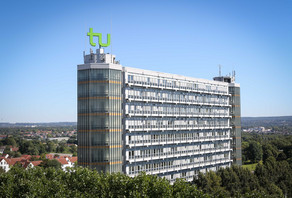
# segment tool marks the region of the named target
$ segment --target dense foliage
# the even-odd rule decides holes
[[[278,161],[278,163],[274,157],[270,157],[262,164],[258,164],[254,173],[245,168],[237,166],[233,166],[230,168],[223,169],[219,169],[216,173],[212,172],[208,172],[205,174],[200,173],[197,178],[194,179],[193,183],[206,193],[216,196],[222,195],[224,197],[228,196],[233,197],[257,192],[263,195],[268,195],[272,197],[283,197],[284,195],[288,197],[292,197],[292,167],[285,161]]]
[[[147,175],[143,173],[133,178],[120,173],[110,174],[99,173],[94,170],[90,170],[86,168],[76,167],[65,172],[60,169],[36,167],[28,170],[25,170],[19,166],[15,166],[7,173],[0,172],[0,197],[182,197],[274,197],[283,197],[283,191],[274,183],[261,186],[262,182],[266,183],[266,180],[260,180],[259,176],[269,167],[259,167],[259,174],[254,175],[246,169],[234,166],[235,167],[224,169],[220,169],[217,173],[209,172],[205,175],[201,174],[195,179],[193,184],[178,178],[172,186],[166,179],[151,175]],[[291,186],[286,188],[291,191]],[[291,197],[291,194],[287,193],[288,197]],[[283,184],[287,181],[284,179]]]
[[[5,173],[0,169],[0,197],[292,197],[292,136],[247,134],[243,133],[242,143],[244,164],[254,163],[255,167],[254,172],[240,166],[234,166],[224,169],[220,169],[216,172],[208,172],[205,174],[200,173],[193,182],[189,182],[179,179],[172,185],[166,180],[155,176],[142,174],[133,178],[120,173],[114,174],[104,174],[84,168],[76,167],[67,172],[60,170],[60,164],[55,161],[45,160],[40,167],[36,167],[32,169],[26,170],[18,166],[13,167],[9,172]],[[43,142],[35,140],[29,141],[18,138],[7,137],[2,143],[6,145],[19,146],[20,153],[33,154],[43,154],[47,152],[67,152],[61,148],[62,144],[52,141]]]
[[[292,136],[290,135],[265,134],[253,134],[243,133],[242,136],[242,147],[243,161],[245,164],[250,162],[253,163],[258,162],[262,160],[265,162],[268,158],[269,157],[273,157],[278,161],[286,161],[290,163],[291,166],[292,158]]]
[[[20,137],[15,137],[9,136],[11,137],[6,136],[8,137],[6,138],[1,141],[0,142],[0,146],[4,146],[9,145],[15,147],[19,147],[19,151],[9,151],[9,150],[8,146],[5,152],[11,156],[16,157],[18,157],[22,155],[20,154],[39,155],[45,154],[48,153],[72,153],[74,157],[75,156],[77,155],[77,147],[74,145],[68,146],[66,142],[62,141],[63,142],[45,140],[47,141],[35,140],[26,140]]]
[[[255,170],[251,171],[243,167],[233,166],[231,168],[219,169],[216,173],[212,172],[208,172],[205,174],[200,173],[197,178],[194,179],[193,183],[204,192],[214,196],[218,196],[222,195],[224,197],[228,196],[232,197],[254,193],[259,193],[262,195],[268,195],[272,197],[292,197],[292,136],[275,134],[253,134],[243,133],[242,138],[243,160],[244,164],[254,163]]]
[[[38,167],[27,170],[17,167],[13,167],[8,173],[0,173],[0,197],[162,197],[209,197],[208,195],[204,195],[202,191],[198,190],[195,186],[188,183],[182,180],[178,180],[173,186],[168,181],[159,177],[142,174],[134,178],[119,173],[113,174],[103,174],[96,171],[78,167],[70,170],[72,171],[65,172],[59,169]]]
[[[29,132],[44,131],[51,131],[57,133],[57,132],[61,132],[69,130],[70,131],[78,129],[76,125],[71,125],[69,126],[40,126],[32,128],[30,127],[17,126],[13,127],[0,127],[0,134],[5,135],[17,135],[21,134],[25,132]],[[45,123],[48,125],[51,123]]]
[[[0,173],[0,197],[152,197],[176,197],[180,198],[185,197],[227,197],[231,195],[234,197],[271,197],[263,191],[256,191],[257,187],[250,189],[246,188],[242,193],[239,189],[245,186],[246,180],[240,181],[243,177],[239,175],[238,181],[231,181],[235,178],[231,175],[230,169],[226,169],[227,174],[222,170],[221,174],[226,174],[224,177],[212,172],[207,173],[206,178],[202,175],[199,176],[201,184],[197,184],[201,187],[204,186],[204,190],[197,189],[196,185],[192,184],[181,179],[177,179],[173,186],[165,179],[151,175],[147,175],[143,173],[133,178],[120,173],[110,174],[105,174],[85,168],[77,167],[65,172],[59,169],[37,167],[27,170],[16,166],[6,173]],[[236,182],[242,183],[238,187]],[[251,180],[250,185],[254,184]],[[232,189],[231,194],[228,190]],[[221,182],[220,176],[223,178]],[[221,187],[222,183],[225,187]]]

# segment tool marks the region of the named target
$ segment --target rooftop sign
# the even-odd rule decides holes
[[[102,47],[108,47],[110,44],[110,38],[111,38],[110,34],[107,34],[107,43],[102,43],[102,34],[100,33],[93,33],[93,28],[89,28],[89,32],[87,34],[88,37],[89,35],[90,45],[94,47],[96,46],[96,43],[93,42],[93,37],[95,36],[99,38],[99,46]]]

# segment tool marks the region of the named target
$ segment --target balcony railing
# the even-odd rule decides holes
[[[197,142],[212,141],[223,140],[227,140],[232,139],[227,135],[222,135],[220,136],[212,136],[194,137],[190,137],[172,138],[167,138],[153,139],[135,140],[129,140],[127,143],[130,147],[141,146],[160,145],[165,144],[187,143]]]
[[[158,153],[160,152],[155,153],[145,154],[130,156],[128,156],[126,160],[127,160],[130,162],[134,162],[152,160],[163,159],[167,158],[180,157],[194,155],[211,153],[222,152],[232,150],[230,147],[219,147],[217,148],[199,149],[188,150],[180,151],[174,151],[166,152]]]
[[[140,96],[142,95],[136,96],[132,95],[128,95],[128,97],[126,97],[126,99],[136,101],[145,101],[150,102],[167,103],[177,104],[200,105],[217,106],[230,106],[228,102],[228,100],[224,101],[202,101],[194,100],[180,99],[164,98],[160,98],[148,96]]]
[[[211,90],[200,88],[196,87],[198,88],[187,86],[175,86],[170,83],[168,84],[161,84],[145,82],[141,81],[136,81],[134,80],[127,83],[129,86],[147,87],[158,89],[178,90],[181,91],[199,93],[215,94],[222,95],[229,95],[227,91]]]
[[[145,166],[141,166],[143,167],[139,170],[135,170],[133,171],[130,169],[128,173],[130,176],[134,176],[138,174],[143,171],[147,173],[145,174],[155,174],[181,170],[195,168],[207,166],[212,165],[225,163],[232,162],[232,160],[227,157],[228,158],[224,158],[212,160],[207,160],[195,162],[192,162],[178,165],[174,165],[158,166],[154,168],[150,168],[146,169]]]
[[[134,110],[136,111],[131,110],[131,111],[126,112],[126,114],[132,116],[130,117],[137,116],[148,116],[155,117],[153,116],[160,117],[232,117],[227,113],[191,113],[193,112],[186,113],[182,113],[174,111],[175,112],[171,112],[153,111],[144,111]]]
[[[140,124],[142,125],[130,125],[126,126],[126,130],[130,131],[147,131],[154,130],[158,131],[171,130],[187,130],[206,129],[223,129],[232,128],[226,124],[216,125],[211,124],[207,125],[200,124],[192,125],[147,125],[143,124],[145,125]]]

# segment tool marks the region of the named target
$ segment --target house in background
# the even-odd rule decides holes
[[[9,164],[7,160],[7,158],[4,158],[0,159],[0,168],[1,168],[6,172],[10,170],[10,168]]]
[[[40,156],[22,155],[21,157],[17,158],[9,158],[9,155],[7,154],[0,157],[0,167],[6,172],[10,170],[13,165],[18,164],[21,166],[25,169],[33,168],[40,165],[43,161],[42,160],[32,161],[31,160],[32,157],[39,158],[40,158]],[[58,161],[61,165],[62,170],[65,171],[67,167],[70,168],[74,167],[74,165],[77,161],[77,157],[71,157],[71,155],[68,156],[64,155],[60,156],[56,156],[49,154],[47,154],[46,158],[50,160],[54,159]]]

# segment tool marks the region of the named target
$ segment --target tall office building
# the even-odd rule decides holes
[[[220,79],[214,81],[194,78],[121,66],[115,59],[114,55],[104,53],[102,49],[97,49],[96,53],[84,54],[84,64],[78,66],[78,164],[106,172],[123,172],[128,175],[135,176],[142,171],[164,177],[173,182],[177,178],[184,178],[191,181],[198,172],[204,172],[230,166],[234,158],[236,163],[241,164],[237,161],[241,157],[240,142],[240,117],[239,86],[230,77],[230,82]]]

